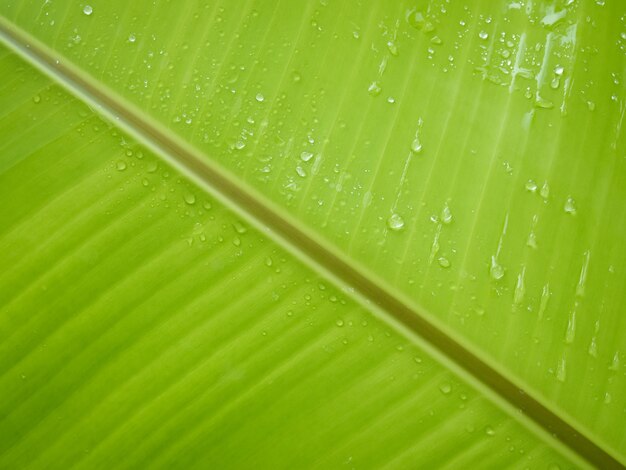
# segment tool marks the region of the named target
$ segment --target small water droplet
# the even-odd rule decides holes
[[[241,149],[245,148],[245,142],[241,141],[243,140],[238,140],[235,144],[235,148],[238,150],[243,150]]]
[[[491,278],[495,280],[501,280],[504,275],[504,269],[498,262],[495,256],[491,256],[490,274]]]
[[[235,231],[239,234],[244,234],[247,232],[247,228],[244,224],[239,221],[234,222],[232,225]]]
[[[449,268],[451,265],[450,261],[446,258],[445,257],[441,257],[439,258],[438,259],[438,264],[443,268]]]
[[[526,190],[535,193],[538,187],[534,180],[531,179],[527,181],[525,185]]]
[[[120,160],[116,163],[116,169],[119,171],[124,171],[127,167],[126,163],[124,161]]]
[[[271,267],[273,265],[273,261],[271,257],[267,256],[265,260],[265,264],[266,266]]]
[[[371,83],[368,88],[368,93],[372,96],[378,96],[380,93],[381,92],[381,88],[377,81],[375,81]]]
[[[413,153],[420,153],[422,149],[422,145],[420,141],[418,136],[416,136],[412,142],[410,148]]]
[[[486,435],[491,437],[495,435],[495,430],[489,425],[485,427],[485,433]]]
[[[335,324],[339,327],[343,327],[344,325],[344,321],[341,319],[337,319],[339,320],[336,320]]]
[[[195,195],[192,193],[188,191],[186,191],[183,196],[184,201],[189,205],[191,205],[195,204],[196,200]]]
[[[387,222],[388,227],[392,230],[395,231],[399,231],[404,228],[404,221],[402,217],[398,214],[394,213],[389,218]]]
[[[133,34],[131,33],[128,38],[128,40],[130,43],[134,43],[136,42],[136,38],[135,34]]]
[[[439,386],[439,390],[445,395],[451,394],[452,388],[450,384],[446,382],[447,383],[444,383]]]
[[[387,44],[388,49],[390,53],[394,56],[398,56],[398,49],[396,43],[393,41],[388,41]]]
[[[550,189],[547,180],[543,185],[540,190],[540,195],[543,199],[547,201],[548,198],[550,193]]]
[[[37,104],[41,102],[41,98],[40,95],[36,95],[33,97],[33,101],[36,105]]]
[[[88,5],[85,5],[83,9],[83,13],[88,16],[89,16],[93,13],[93,9],[92,6]]]
[[[479,38],[483,40],[484,40],[488,39],[489,35],[486,31],[480,31],[479,34]]]
[[[314,154],[310,152],[306,152],[306,151],[301,153],[300,157],[302,161],[307,162],[311,160],[314,156]]]
[[[435,45],[442,45],[443,43],[442,39],[441,38],[437,36],[433,36],[430,42]]]
[[[264,100],[264,95],[260,93],[257,93],[255,98],[257,102],[263,102]]]
[[[300,82],[302,78],[301,74],[295,71],[294,71],[291,76],[294,83],[298,83]]]
[[[569,214],[574,215],[576,214],[576,207],[574,199],[570,196],[568,196],[564,205],[564,211]]]

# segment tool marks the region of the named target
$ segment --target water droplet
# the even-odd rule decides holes
[[[195,195],[192,193],[188,191],[186,191],[183,196],[184,201],[189,205],[191,205],[195,204],[196,200]]]
[[[234,237],[232,241],[232,244],[237,247],[239,247],[241,245],[241,241],[239,237]]]
[[[565,341],[566,344],[572,344],[575,338],[576,330],[576,312],[577,311],[573,310],[569,318],[566,330]]]
[[[525,267],[523,267],[517,278],[517,280],[514,292],[514,297],[513,302],[518,305],[523,301],[525,294]]]
[[[396,43],[393,41],[388,41],[387,44],[388,49],[390,53],[394,56],[398,56],[398,49]]]
[[[491,437],[495,435],[495,430],[489,425],[485,427],[485,433],[486,435]]]
[[[547,181],[545,181],[540,191],[540,195],[543,199],[547,201],[548,198],[550,193],[550,189]]]
[[[373,81],[368,88],[368,93],[372,96],[377,96],[380,94],[381,90],[381,88],[377,81]]]
[[[131,33],[128,38],[128,40],[130,43],[134,43],[136,42],[136,38],[135,34],[133,34]]]
[[[88,16],[89,16],[93,13],[93,9],[92,6],[88,5],[85,5],[83,9],[83,13]]]
[[[306,171],[300,166],[297,166],[296,168],[296,172],[300,177],[305,178],[307,175]]]
[[[445,257],[441,257],[439,258],[438,259],[438,264],[443,268],[449,268],[451,265],[450,261],[446,258]]]
[[[588,249],[583,256],[583,263],[582,265],[578,283],[576,289],[576,295],[581,298],[584,294],[588,268],[590,257],[590,252]]]
[[[526,190],[535,193],[538,187],[536,183],[531,179],[527,181],[525,185]]]
[[[619,353],[617,350],[614,354],[611,365],[610,365],[609,369],[613,371],[618,371],[620,367],[620,360]]]
[[[300,157],[302,161],[307,162],[311,160],[314,156],[314,154],[310,152],[306,152],[306,151],[301,153]]]
[[[237,221],[231,225],[233,226],[233,227],[238,234],[244,234],[247,232],[247,228],[244,224],[239,221]]]
[[[495,256],[491,256],[490,274],[491,278],[495,280],[501,280],[504,275],[504,269],[498,262]]]
[[[451,385],[448,383],[444,383],[439,386],[439,390],[445,395],[447,395],[451,393],[452,389]]]
[[[255,98],[257,102],[262,102],[264,101],[264,97],[263,94],[259,93],[257,93]]]
[[[40,95],[36,95],[33,97],[33,101],[36,105],[37,104],[41,102],[41,98]]]
[[[569,214],[575,215],[577,211],[576,212],[576,207],[574,199],[570,196],[568,196],[564,205],[564,211]]]
[[[566,378],[566,361],[565,357],[561,357],[558,364],[557,368],[556,377],[559,382],[564,382]]]
[[[398,214],[394,213],[389,218],[387,222],[388,227],[392,230],[395,231],[399,231],[404,228],[404,221],[402,217]]]
[[[292,80],[294,83],[298,83],[300,82],[302,78],[301,74],[295,71],[294,71],[291,76],[292,76]]]
[[[484,40],[488,39],[489,35],[486,31],[480,31],[479,34],[479,38],[483,40]]]
[[[554,73],[558,76],[559,76],[563,75],[564,71],[564,67],[562,66],[556,66],[554,70]]]
[[[540,320],[543,316],[546,310],[549,299],[551,295],[549,284],[547,284],[543,286],[538,315],[538,316]]]
[[[116,169],[119,171],[124,171],[127,167],[126,163],[124,161],[120,160],[116,163]]]
[[[597,340],[595,335],[594,335],[591,340],[590,345],[589,343],[588,353],[593,357],[597,357]]]
[[[335,324],[339,327],[343,327],[344,325],[344,321],[341,319],[337,319],[339,320],[336,320]]]
[[[241,141],[243,140],[238,140],[235,144],[235,148],[238,150],[243,150],[241,149],[245,148],[245,142]]]
[[[271,257],[268,256],[265,260],[265,265],[269,267],[271,267],[273,265],[273,261]]]
[[[452,214],[450,209],[447,203],[446,203],[441,213],[441,221],[445,224],[450,224],[452,221]]]
[[[410,148],[413,153],[420,153],[422,149],[422,145],[420,141],[418,136],[416,134],[416,136],[412,142]]]
[[[442,39],[441,38],[437,36],[433,36],[430,42],[435,45],[442,45],[443,43]]]

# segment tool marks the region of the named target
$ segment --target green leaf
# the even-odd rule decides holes
[[[626,284],[626,147],[622,125],[626,103],[626,3],[606,1],[330,2],[158,2],[9,1],[0,6],[0,75],[0,365],[0,466],[5,468],[84,467],[347,468],[621,466],[626,462],[626,338],[621,314]]]

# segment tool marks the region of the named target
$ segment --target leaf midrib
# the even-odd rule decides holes
[[[456,337],[430,315],[414,305],[388,285],[354,260],[348,258],[306,228],[300,227],[294,219],[262,195],[233,177],[186,142],[68,61],[61,60],[46,46],[0,15],[0,40],[13,51],[108,119],[141,142],[266,235],[272,238],[311,268],[334,281],[359,302],[420,344],[490,397],[511,415],[519,409],[530,421],[522,419],[547,439],[555,438],[569,450],[596,466],[603,468],[626,468],[611,451],[549,408],[542,399],[534,396],[497,368],[491,360],[474,351],[460,338]]]

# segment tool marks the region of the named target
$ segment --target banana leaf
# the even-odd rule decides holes
[[[7,0],[0,5],[0,468],[582,468],[622,468],[626,463],[626,330],[623,314],[626,286],[626,137],[622,126],[626,109],[626,3],[617,0],[419,1],[133,1]]]

